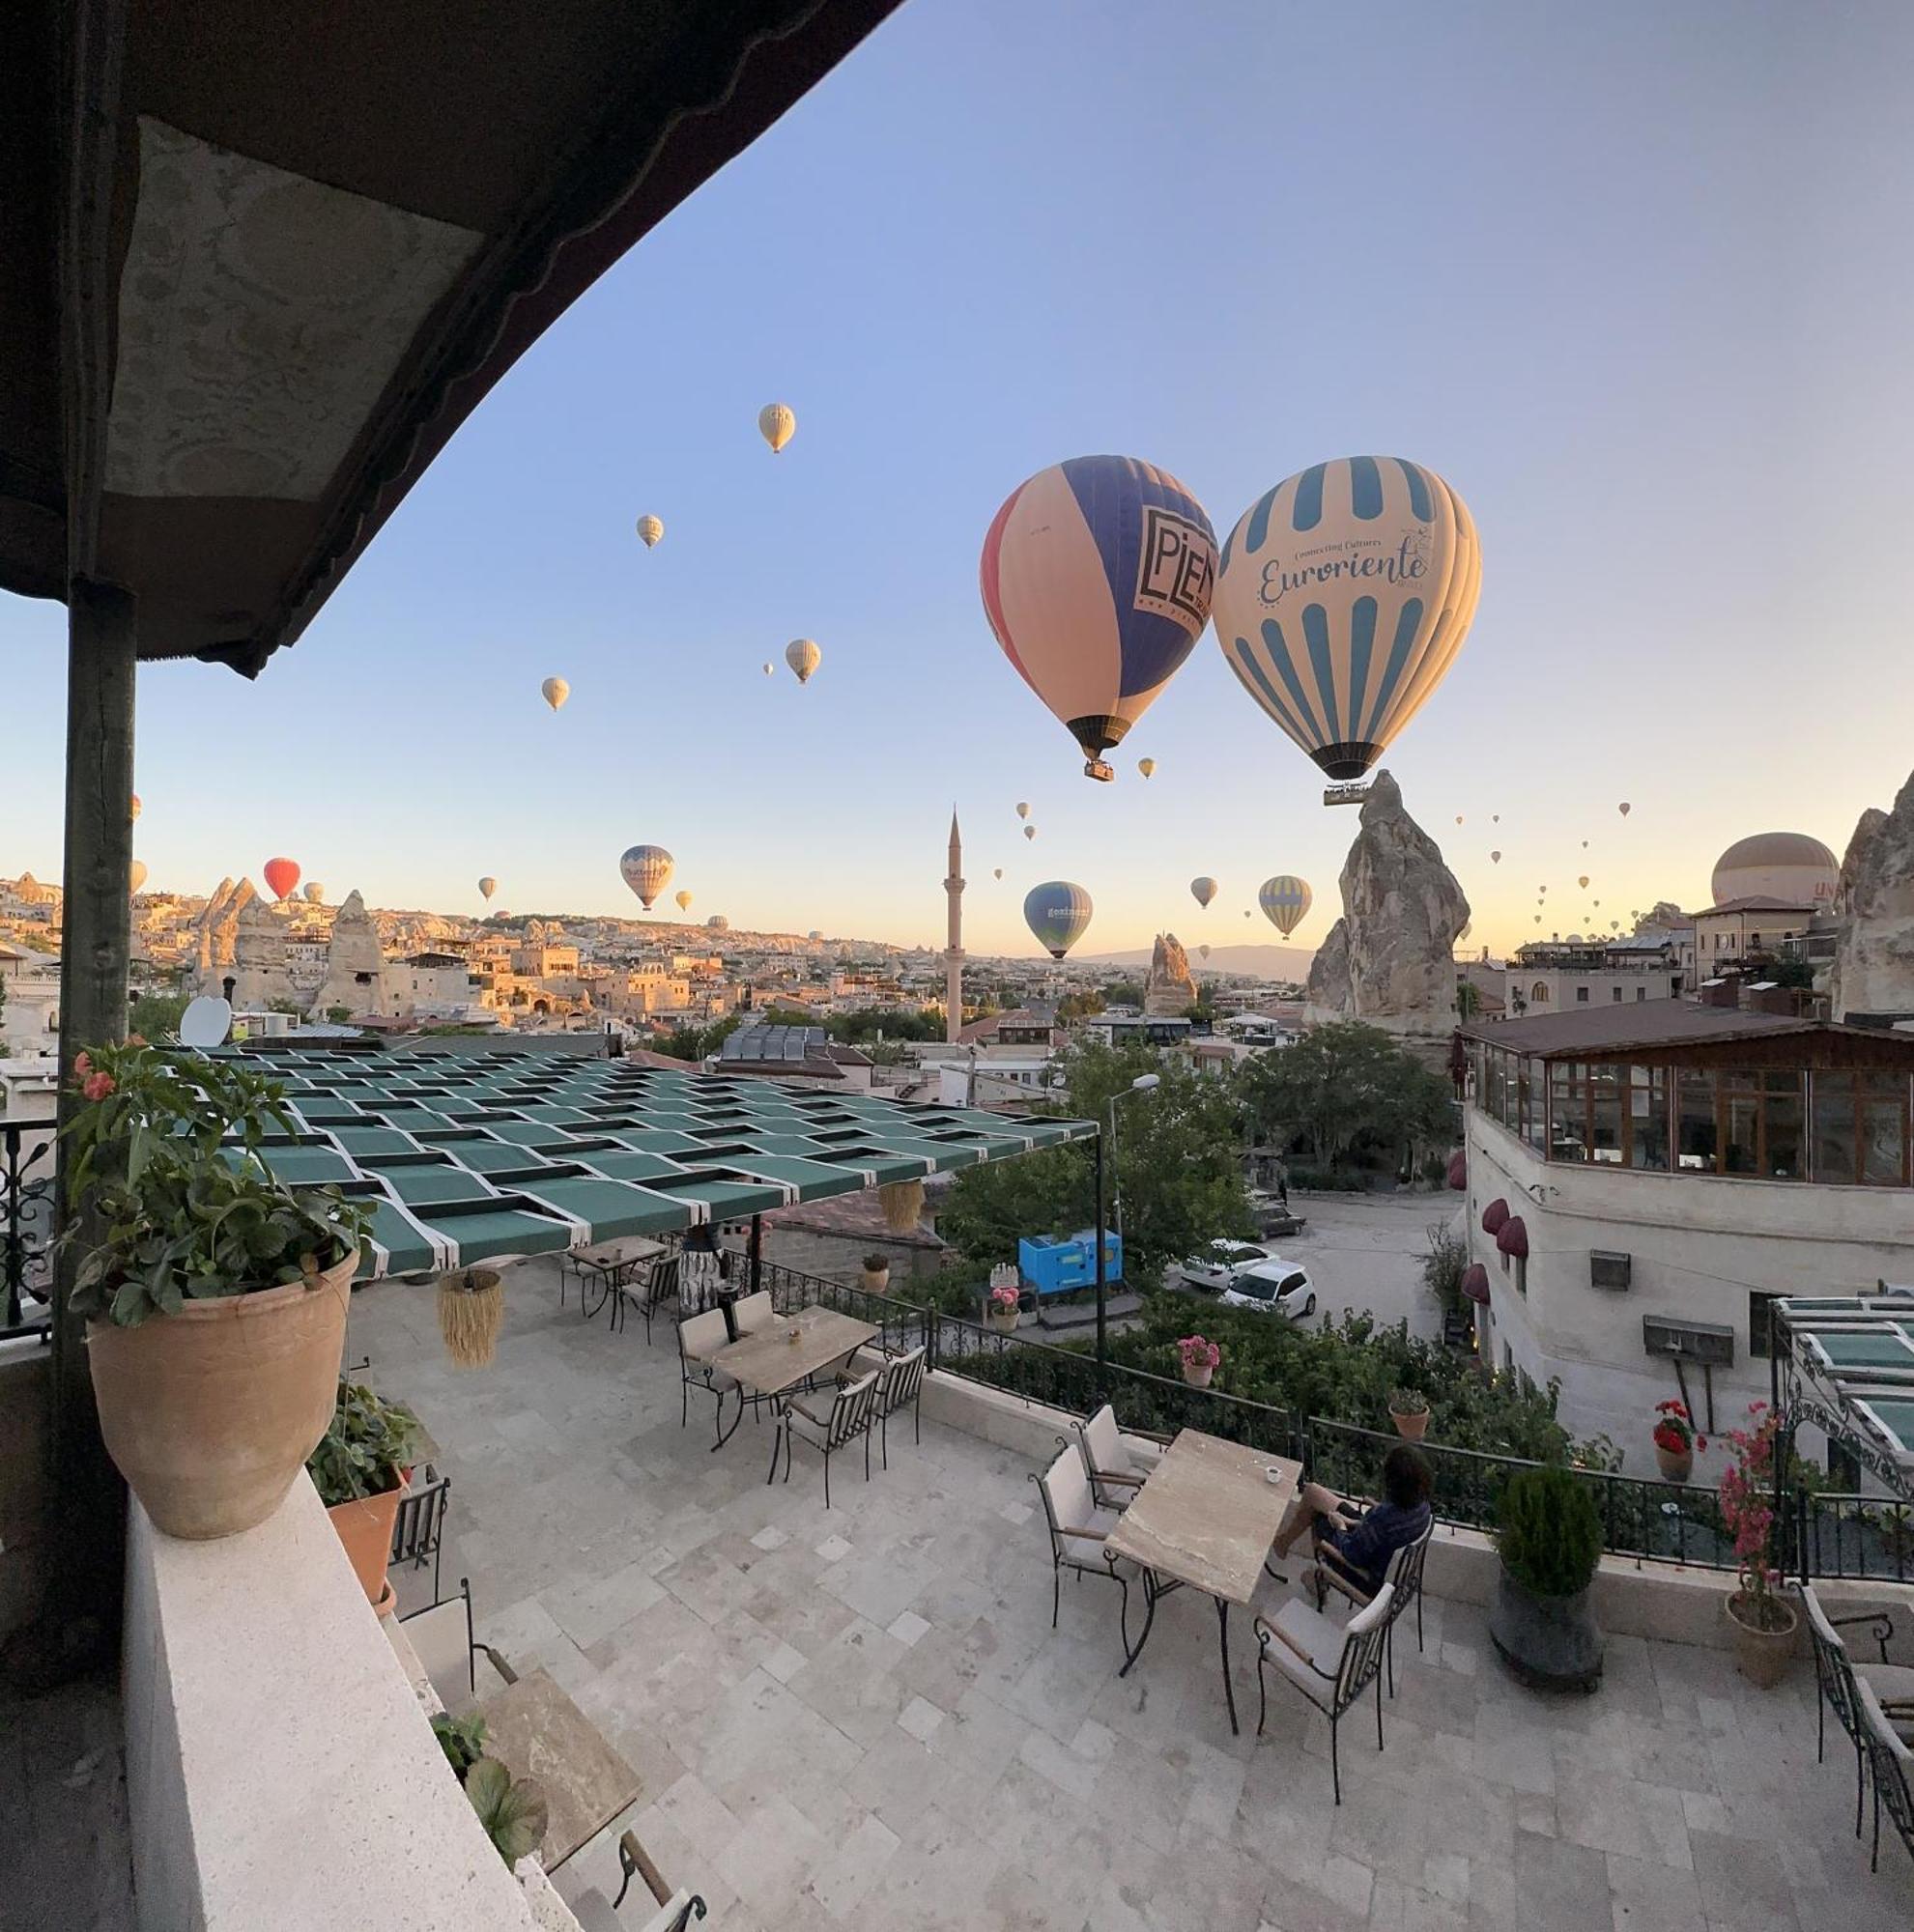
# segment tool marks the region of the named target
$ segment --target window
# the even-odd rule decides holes
[[[1716,1154],[1717,1135],[1713,1075],[1705,1069],[1684,1068],[1678,1071],[1676,1086],[1676,1129],[1677,1166],[1684,1171],[1714,1173],[1717,1168]]]
[[[1550,1158],[1564,1161],[1583,1161],[1588,1158],[1588,1109],[1585,1063],[1555,1062],[1549,1065],[1551,1133]]]
[[[1641,1170],[1666,1172],[1670,1165],[1669,1133],[1669,1074],[1665,1067],[1637,1065],[1629,1067],[1628,1115],[1628,1165]]]
[[[1589,987],[1585,983],[1577,987],[1576,995],[1578,1003],[1586,1004],[1589,1000]]]
[[[1637,986],[1635,993],[1636,1001],[1645,1001],[1647,994],[1646,986]],[[1616,996],[1619,997],[1619,991]]]
[[[1526,1297],[1527,1288],[1526,1274],[1527,1270],[1527,1257],[1518,1257],[1515,1262],[1515,1285],[1518,1293]]]
[[[1620,1003],[1623,998],[1623,989],[1617,984],[1612,988],[1612,1003]]]
[[[1546,981],[1538,980],[1533,984],[1531,991],[1531,1001],[1536,1004],[1546,1004],[1549,999],[1549,989]]]
[[[1602,1164],[1620,1164],[1623,1158],[1622,1129],[1624,1082],[1629,1068],[1611,1065],[1593,1065],[1589,1069],[1589,1142],[1590,1159]]]

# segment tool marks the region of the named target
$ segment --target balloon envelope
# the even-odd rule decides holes
[[[1216,880],[1206,875],[1196,877],[1190,881],[1189,891],[1200,906],[1207,908],[1214,898],[1218,889]]]
[[[774,453],[779,453],[788,443],[795,432],[796,420],[794,412],[787,405],[780,402],[766,405],[759,412],[757,420],[759,432]]]
[[[647,548],[654,547],[664,534],[664,525],[658,517],[648,514],[639,518],[636,527],[637,533]]]
[[[1024,836],[1027,840],[1034,840],[1037,835],[1037,828],[1033,825],[1025,825],[1024,830]]]
[[[1289,937],[1307,913],[1312,903],[1312,893],[1307,883],[1295,875],[1274,875],[1265,882],[1259,892],[1259,903],[1265,914],[1285,937]]]
[[[1208,942],[1200,945],[1198,949],[1200,956],[1206,960],[1209,956],[1211,952],[1211,948]]]
[[[675,902],[681,910],[689,910],[694,900],[694,895],[689,890],[681,890],[673,895]]]
[[[1495,864],[1499,864],[1502,855],[1500,850],[1493,850],[1490,854],[1491,861]]]
[[[540,689],[546,702],[555,712],[561,708],[568,697],[570,689],[568,682],[561,677],[549,677],[542,681]]]
[[[496,893],[498,883],[495,877],[489,875],[478,878],[477,888],[483,898],[489,902]]]
[[[317,904],[323,902],[326,887],[319,881],[307,881],[302,890],[302,895],[308,903]]]
[[[802,685],[807,683],[821,660],[821,651],[815,642],[807,639],[797,639],[788,643],[785,654],[786,663]]]
[[[647,911],[671,877],[674,863],[669,851],[655,844],[639,844],[626,849],[618,863],[623,880]]]
[[[993,869],[993,878],[1001,882],[1003,875],[1003,868],[998,867]]]
[[[1015,812],[1019,819],[1027,819],[1031,809],[1027,802],[1018,802],[1015,806]]]
[[[1066,881],[1050,881],[1034,887],[1025,897],[1023,913],[1030,931],[1054,958],[1062,959],[1088,927],[1094,911],[1090,895],[1081,886]]]
[[[1156,768],[1156,761],[1152,758],[1146,757],[1139,760],[1137,768],[1141,776],[1147,781],[1153,776]]]
[[[130,798],[129,807],[129,814],[131,819],[136,820],[140,816],[142,809],[141,800],[135,792]]]
[[[1589,879],[1588,875],[1580,875],[1578,883],[1582,888],[1585,889],[1589,883]]]
[[[1631,808],[1630,803],[1623,802],[1618,805],[1618,810],[1621,815],[1625,817],[1629,814]]]
[[[1187,657],[1209,614],[1215,580],[1214,533],[1199,501],[1170,473],[1126,456],[1075,458],[1038,472],[1010,495],[993,520],[983,544],[980,589],[991,630],[1013,666],[1084,750],[1086,775],[1104,781],[1114,776],[1100,754],[1121,740]]]
[[[135,859],[130,863],[129,873],[130,891],[135,894],[141,891],[148,876],[148,868],[144,863]]]
[[[1370,769],[1445,674],[1467,635],[1479,592],[1479,552],[1471,517],[1459,497],[1436,472],[1398,458],[1359,456],[1313,466],[1277,485],[1244,512],[1224,547],[1214,607],[1218,639],[1231,669],[1257,703],[1333,781],[1357,780]]]
[[[277,899],[284,900],[296,887],[300,875],[300,869],[297,863],[286,857],[274,857],[265,863],[263,876]]]

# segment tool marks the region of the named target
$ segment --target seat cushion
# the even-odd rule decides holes
[[[1870,1686],[1881,1705],[1914,1705],[1914,1666],[1857,1662],[1853,1665],[1856,1675]],[[1914,1743],[1914,1712],[1902,1710],[1887,1713],[1890,1724],[1904,1742]]]
[[[1164,1454],[1164,1446],[1149,1439],[1129,1435],[1119,1437],[1127,1458],[1128,1473],[1145,1477],[1155,1469]]]
[[[1292,1598],[1282,1605],[1275,1615],[1268,1621],[1301,1647],[1320,1669],[1332,1676],[1341,1659],[1345,1634],[1342,1627],[1300,1598]],[[1300,1663],[1281,1641],[1272,1640],[1270,1650],[1291,1656],[1291,1661]]]

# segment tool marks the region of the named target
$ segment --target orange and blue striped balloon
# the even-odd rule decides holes
[[[1359,456],[1313,466],[1272,488],[1244,513],[1224,546],[1213,613],[1226,662],[1258,704],[1334,781],[1360,779],[1443,677],[1468,634],[1480,588],[1480,556],[1473,521],[1459,496],[1434,471],[1397,458]]]
[[[1176,478],[1147,463],[1116,455],[1075,458],[1038,472],[1010,495],[989,526],[981,554],[980,586],[988,621],[1009,661],[1083,748],[1086,776],[1108,781],[1114,775],[1101,754],[1120,741],[1186,659],[1208,617],[1215,583],[1216,550],[1214,530],[1200,503]]]

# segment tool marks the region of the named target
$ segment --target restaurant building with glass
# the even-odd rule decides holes
[[[1470,1258],[1486,1271],[1490,1296],[1477,1327],[1492,1366],[1561,1382],[1560,1416],[1576,1435],[1609,1434],[1634,1471],[1653,1469],[1649,1434],[1657,1401],[1686,1398],[1705,1434],[1737,1423],[1769,1387],[1766,1306],[1778,1294],[1850,1294],[1914,1276],[1914,1036],[1668,999],[1475,1024],[1464,1029]]]

